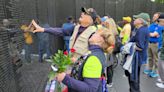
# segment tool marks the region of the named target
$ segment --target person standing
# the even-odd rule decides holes
[[[62,25],[62,26],[64,33],[64,37],[65,45],[68,52],[70,50],[69,45],[69,41],[71,37],[75,26],[73,16],[72,18],[71,16],[67,18],[67,22]]]
[[[135,36],[133,36],[130,40],[130,42],[135,42],[136,45],[135,50],[136,50],[133,58],[132,69],[132,73],[130,73],[127,71],[125,71],[125,73],[128,78],[130,89],[129,88],[130,92],[141,92],[140,89],[140,71],[141,65],[145,63],[143,60],[145,55],[147,52],[148,47],[149,35],[148,26],[147,28],[148,23],[147,18],[150,17],[146,14],[148,13],[141,13],[137,15],[132,16],[135,18],[134,23],[134,24],[136,28],[136,32]]]
[[[101,22],[102,26],[106,27],[107,28],[112,31],[112,32],[114,35],[118,35],[117,25],[116,24],[113,18],[109,16],[103,16],[105,17],[101,18]]]
[[[113,68],[113,64],[115,59],[114,59],[116,56],[116,54],[112,52],[113,53],[107,53],[106,58],[107,58],[106,65],[106,69],[107,83],[107,87],[111,88],[113,85],[113,77],[114,73]],[[114,20],[113,19],[113,18],[107,16],[103,16],[105,17],[101,18],[101,22],[103,26],[104,27],[110,30],[107,30],[112,33],[114,35],[115,39],[118,34],[117,28]],[[116,45],[118,43],[115,43],[115,47]]]
[[[113,45],[115,42],[115,38],[113,34],[106,29],[104,30],[99,29],[102,31],[98,31],[91,36],[89,40],[89,50],[91,51],[91,55],[89,56],[88,57],[84,63],[83,61],[80,67],[79,68],[79,72],[77,73],[80,73],[78,77],[78,79],[76,79],[70,76],[64,72],[60,73],[58,73],[56,77],[57,81],[64,83],[66,86],[67,84],[68,89],[72,89],[73,90],[67,92],[105,92],[103,91],[102,90],[102,84],[101,77],[104,72],[105,64],[105,62],[104,62],[106,58],[105,57],[104,52],[111,53],[112,53],[113,49]],[[80,68],[81,67],[83,68]]]
[[[70,39],[70,43],[69,46],[70,48],[74,48],[76,50],[74,54],[73,52],[73,60],[75,61],[83,55],[87,53],[85,52],[88,52],[89,48],[88,50],[88,40],[91,35],[99,28],[97,28],[97,24],[98,24],[96,20],[98,16],[96,12],[93,8],[85,9],[87,8],[82,7],[81,10],[82,11],[81,15],[79,19],[79,24],[75,26],[73,33]],[[32,23],[36,29],[33,31],[34,33],[37,32],[44,32],[51,33],[55,35],[62,36],[64,35],[64,32],[62,28],[43,28],[36,24],[36,23],[33,19]]]
[[[123,21],[124,25],[122,31],[120,33],[120,37],[122,40],[122,44],[124,44],[128,42],[130,38],[131,30],[131,24],[130,24],[132,20],[131,17],[127,16],[128,17],[123,17]]]
[[[29,30],[27,25],[23,25],[22,24],[21,29],[24,33],[25,44],[24,45],[25,53],[25,57],[26,63],[31,63],[31,52],[33,40],[31,33],[27,31]]]
[[[48,60],[49,58],[50,60],[51,53],[50,48],[49,35],[48,33],[36,33],[36,34],[38,38],[38,48],[39,58],[39,62],[42,63],[43,61],[43,57],[45,51],[46,53],[46,57],[44,58]],[[43,27],[45,28],[49,28],[50,27],[49,24],[44,24]]]
[[[159,77],[158,79],[158,83],[156,83],[156,86],[160,88],[164,88],[164,46],[161,46],[160,51],[158,65],[158,69],[160,79]],[[160,14],[159,18],[158,19],[159,24],[160,28],[160,30],[164,30],[164,14]],[[161,38],[162,38],[162,37],[161,36]],[[163,41],[163,40],[162,39],[162,41]],[[162,44],[163,44],[163,43],[162,42]]]
[[[160,32],[157,20],[160,14],[159,13],[155,13],[153,17],[154,24],[153,22],[149,27],[150,36],[149,41],[148,56],[149,56],[148,61],[148,70],[144,70],[144,73],[150,75],[148,76],[155,78],[153,77],[157,77],[159,76],[157,71],[158,67],[157,68],[158,64],[158,54],[159,44],[159,40],[161,32]]]

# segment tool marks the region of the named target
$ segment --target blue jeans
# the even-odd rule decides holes
[[[39,41],[39,62],[43,62],[43,55],[45,51],[47,55],[46,59],[47,58],[50,58],[51,54],[50,49],[50,45],[48,41]]]
[[[64,38],[66,49],[69,53],[70,47],[69,46],[70,36],[65,36]]]
[[[26,62],[30,63],[31,61],[31,45],[30,44],[26,44],[24,45],[25,53],[25,58]]]

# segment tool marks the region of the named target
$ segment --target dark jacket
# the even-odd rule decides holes
[[[75,26],[73,23],[64,23],[62,26],[64,34],[64,36],[72,36],[73,31]]]
[[[148,27],[147,26],[143,26],[138,29],[136,29],[135,33],[136,32],[135,36],[132,37],[130,41],[131,42],[135,42],[137,47],[140,47],[138,48],[142,49],[142,51],[138,51],[139,55],[139,63],[141,64],[145,64],[147,59],[147,52],[149,40],[149,34]]]
[[[77,80],[73,78],[68,75],[67,74],[62,82],[66,85],[67,85],[70,90],[70,88],[74,90],[72,91],[71,89],[71,92],[102,92],[101,86],[102,87],[101,83],[102,81],[98,78],[84,78],[84,79],[83,81]],[[106,67],[105,66],[105,56],[103,50],[99,48],[101,47],[97,46],[93,45],[95,46],[90,46],[89,50],[90,49],[92,53],[92,55],[93,55],[97,57],[100,61],[102,65],[102,68]]]
[[[138,81],[139,80],[138,75],[138,70],[140,69],[138,69],[142,64],[146,63],[147,56],[147,52],[149,40],[149,32],[147,26],[143,26],[138,29],[136,29],[136,33],[134,37],[133,36],[131,40],[129,41],[134,42],[135,42],[137,47],[141,49],[142,49],[142,51],[136,50],[136,51],[133,58],[132,65],[132,69],[131,80],[136,81]]]

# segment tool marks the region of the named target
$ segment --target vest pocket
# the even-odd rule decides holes
[[[88,45],[85,45],[85,46],[81,44],[78,44],[73,47],[76,49],[76,52],[82,55],[84,55],[88,50]]]

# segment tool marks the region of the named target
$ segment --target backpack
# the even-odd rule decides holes
[[[113,51],[113,55],[114,54],[120,53],[120,49],[123,45],[121,41],[121,37],[120,39],[119,35],[116,35],[115,38],[115,46]]]
[[[83,81],[82,75],[82,71],[85,64],[87,60],[91,55],[86,55],[88,56],[83,56],[78,59],[73,66],[71,73],[71,77],[75,78],[75,79]]]

